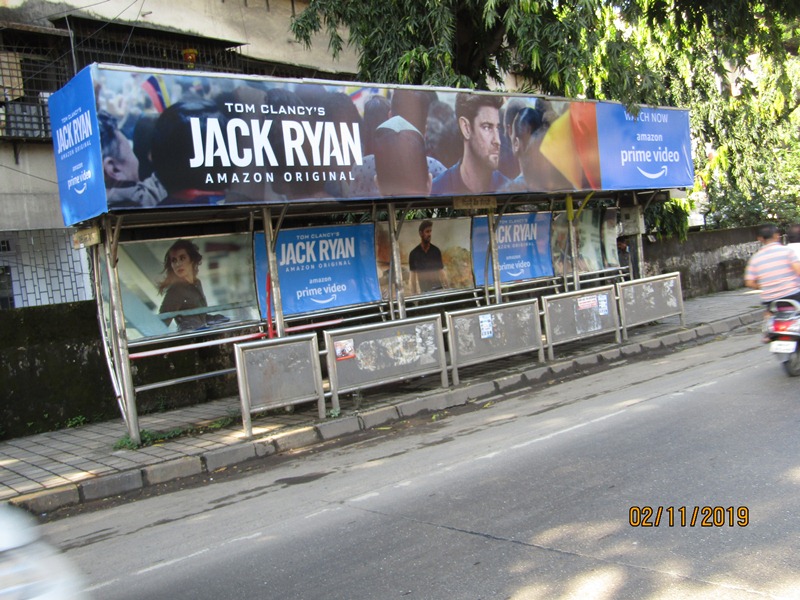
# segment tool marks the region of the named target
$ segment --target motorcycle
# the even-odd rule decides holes
[[[779,299],[770,303],[768,310],[770,314],[766,326],[766,334],[769,339],[769,349],[779,359],[788,375],[793,377],[800,375],[800,334],[800,303],[787,299]]]

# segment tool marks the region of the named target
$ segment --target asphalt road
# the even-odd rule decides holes
[[[385,429],[378,437],[284,461],[250,475],[65,518],[43,525],[46,535],[63,548],[86,574],[95,597],[104,599],[181,598],[381,599],[746,598],[800,598],[800,435],[800,378],[790,380],[753,333],[741,334],[645,362],[624,365],[460,415],[446,417],[409,430]]]

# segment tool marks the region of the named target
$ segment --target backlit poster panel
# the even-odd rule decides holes
[[[575,230],[577,253],[577,265],[579,273],[600,271],[604,268],[603,251],[603,241],[601,229],[603,208],[595,208],[591,210],[582,210],[575,222]]]
[[[374,241],[374,226],[370,224],[280,230],[276,247],[283,314],[288,315],[299,314],[378,301],[380,297]],[[261,314],[266,318],[268,290],[267,283],[268,263],[263,233],[256,233],[255,241],[256,276]]]
[[[470,289],[474,287],[470,246],[471,218],[451,219],[409,220],[403,222],[398,236],[404,292],[407,297],[453,289]],[[388,297],[389,270],[391,250],[388,226],[386,222],[376,223],[376,250],[380,275],[381,294],[384,298]]]
[[[551,213],[547,212],[502,215],[496,234],[501,279],[502,283],[553,276],[550,239],[551,227]],[[473,217],[472,238],[472,251],[475,282],[477,286],[483,286],[486,279],[484,275],[488,266],[488,280],[491,285],[494,281],[491,263],[486,262],[489,240],[487,217]]]
[[[602,226],[603,250],[603,254],[604,266],[608,268],[619,267],[620,265],[619,255],[616,241],[618,236],[618,209],[615,207],[609,207],[604,210]]]
[[[180,333],[202,332],[228,325],[259,319],[253,278],[252,239],[249,234],[229,234],[201,237],[152,240],[120,243],[118,250],[118,267],[123,309],[129,339],[157,337]]]
[[[575,241],[577,250],[576,265],[578,273],[599,271],[605,268],[602,231],[603,219],[603,209],[598,207],[593,209],[581,211],[573,223],[575,232]],[[572,254],[569,233],[569,225],[566,211],[553,214],[551,242],[552,259],[554,274],[558,276],[571,274],[573,270]]]

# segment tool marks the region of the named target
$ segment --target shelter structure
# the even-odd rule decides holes
[[[186,380],[134,383],[134,360],[210,345],[233,345],[315,331],[337,347],[325,348],[327,367],[312,366],[318,382],[324,375],[369,383],[383,379],[364,374],[391,360],[391,376],[444,371],[440,312],[521,302],[514,314],[532,323],[526,300],[632,278],[630,269],[620,263],[616,242],[620,234],[640,235],[642,202],[693,182],[688,110],[641,106],[634,117],[622,104],[425,87],[393,86],[137,68],[93,63],[48,99],[64,224],[80,228],[76,237],[91,251],[101,326],[112,379],[131,439],[139,443],[136,393]],[[488,320],[476,315],[476,335],[488,338],[501,331],[499,313]],[[395,323],[398,329],[377,340],[351,327]],[[386,356],[378,358],[351,346],[363,338],[364,349],[381,347]],[[605,296],[579,305],[602,311]],[[232,373],[223,369],[191,376],[213,377]],[[538,315],[529,330],[540,337]],[[291,358],[273,357],[286,368]],[[306,401],[321,393],[315,384]],[[448,331],[451,346],[459,332]]]

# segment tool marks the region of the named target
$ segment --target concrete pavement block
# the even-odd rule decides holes
[[[574,361],[564,361],[556,363],[549,366],[554,375],[561,375],[574,370]]]
[[[519,387],[521,380],[521,375],[515,373],[496,379],[495,382],[497,386],[498,391],[502,393],[502,392]]]
[[[681,343],[685,343],[694,340],[697,336],[697,332],[693,329],[687,329],[689,330],[680,331],[676,333]]]
[[[280,452],[307,447],[315,444],[320,441],[316,429],[312,426],[305,427],[293,430],[271,437],[271,440],[275,446],[278,452]]]
[[[662,341],[659,337],[654,339],[646,340],[642,341],[640,345],[643,349],[652,350],[656,350],[662,347]]]
[[[599,357],[604,362],[611,362],[619,359],[622,355],[620,348],[613,348],[600,352]]]
[[[253,443],[255,453],[257,458],[261,458],[275,454],[277,450],[275,446],[271,440],[259,440],[254,442]]]
[[[469,400],[468,387],[459,387],[448,391],[444,394],[445,400],[445,408],[465,405]]]
[[[385,407],[363,412],[358,415],[360,421],[363,429],[370,429],[398,419],[399,415],[395,406],[388,406]]]
[[[681,343],[680,337],[677,333],[673,333],[662,337],[660,339],[663,346],[668,347],[677,345]]]
[[[744,325],[747,325],[759,322],[763,319],[763,311],[754,312],[747,314],[739,316],[741,320]]]
[[[207,472],[212,472],[218,469],[240,463],[256,457],[254,445],[252,442],[248,442],[209,451],[203,454],[203,459]]]
[[[482,381],[482,382],[471,384],[465,388],[458,388],[461,389],[465,389],[467,398],[468,401],[487,396],[496,392],[495,384],[491,381]]]
[[[84,481],[79,484],[80,493],[83,500],[87,501],[110,497],[138,489],[143,487],[143,479],[141,470],[137,469],[104,476]]]
[[[640,343],[631,343],[621,347],[620,350],[621,354],[626,357],[641,353],[642,348]]]
[[[199,456],[193,457],[184,457],[177,459],[154,465],[147,466],[142,469],[145,485],[154,485],[181,478],[197,475],[203,472],[203,467],[202,462]]]
[[[715,335],[715,333],[711,325],[705,324],[695,328],[696,336],[699,338]]]
[[[23,495],[10,499],[8,503],[18,506],[36,514],[43,514],[63,507],[80,504],[80,494],[77,485],[73,484],[63,486]]]
[[[447,407],[444,397],[431,396],[427,397],[418,398],[402,403],[397,406],[398,412],[401,418],[405,418],[413,416],[422,412],[434,412],[443,410]]]
[[[578,367],[589,367],[598,364],[600,358],[598,354],[590,354],[588,355],[579,357],[575,359],[574,364]]]
[[[533,383],[538,382],[547,378],[552,374],[551,368],[545,364],[544,366],[540,366],[529,369],[523,372],[523,376],[530,382]]]
[[[738,317],[735,317],[711,323],[712,330],[717,334],[726,333],[734,329],[740,325]]]
[[[350,434],[360,432],[360,423],[357,416],[349,416],[347,417],[336,418],[320,422],[315,425],[320,439],[325,440],[335,439]]]

